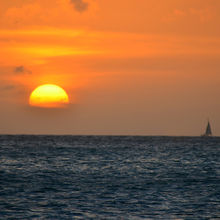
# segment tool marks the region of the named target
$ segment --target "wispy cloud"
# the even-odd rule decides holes
[[[70,1],[74,6],[75,10],[79,12],[83,12],[87,10],[89,5],[87,1],[86,3],[84,0],[70,0]]]
[[[199,21],[203,23],[206,22],[212,21],[215,15],[213,14],[215,14],[212,8],[194,8],[190,7],[192,8],[180,9],[175,9],[170,13],[165,16],[164,16],[162,20],[166,22],[173,22],[178,21],[181,19],[185,21],[187,21],[187,19],[190,19],[192,21]]]
[[[5,91],[9,91],[15,89],[15,85],[6,85],[1,87],[0,86],[0,90]]]
[[[25,66],[18,66],[14,68],[14,73],[19,74],[31,74],[32,72],[24,67]]]

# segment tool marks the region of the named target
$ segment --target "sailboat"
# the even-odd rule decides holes
[[[208,120],[208,122],[205,133],[201,136],[203,137],[211,137],[212,136],[212,132],[210,123]]]

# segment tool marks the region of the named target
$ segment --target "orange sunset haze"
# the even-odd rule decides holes
[[[216,135],[220,135],[220,104],[219,100],[220,88],[220,13],[220,0],[214,0],[117,0],[16,0],[12,1],[0,0],[1,5],[0,12],[0,86],[1,94],[0,98],[2,106],[0,110],[0,134],[59,134],[162,135],[198,135],[202,133],[209,117]],[[47,84],[59,86],[57,87],[50,86],[38,88]]]

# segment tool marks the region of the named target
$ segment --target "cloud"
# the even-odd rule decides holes
[[[15,66],[14,73],[19,74],[31,74],[32,72],[24,67],[25,66],[17,66],[16,68]]]
[[[162,20],[166,22],[173,22],[181,19],[185,21],[190,20],[191,22],[194,21],[199,21],[203,23],[206,22],[212,21],[214,17],[214,12],[212,8],[187,8],[185,9],[175,9],[170,13],[163,18]]]
[[[15,89],[15,85],[8,85],[0,87],[1,90],[3,91],[7,91]]]
[[[74,6],[75,10],[77,10],[79,12],[83,12],[87,10],[89,5],[88,2],[83,1],[85,0],[70,0],[70,1]]]

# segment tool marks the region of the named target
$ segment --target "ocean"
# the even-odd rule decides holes
[[[133,136],[20,136],[6,136],[0,136],[0,219],[20,220],[31,219],[59,219],[63,220],[68,219],[172,219],[220,219],[220,138],[180,137],[155,137]]]

